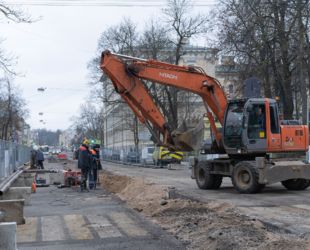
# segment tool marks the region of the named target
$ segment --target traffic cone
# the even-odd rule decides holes
[[[34,180],[31,187],[32,193],[35,193],[36,191],[36,184],[35,180]]]

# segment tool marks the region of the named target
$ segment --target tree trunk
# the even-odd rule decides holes
[[[298,15],[298,19],[299,39],[299,47],[298,60],[299,70],[298,68],[299,74],[299,79],[301,92],[302,108],[302,124],[306,125],[307,123],[307,104],[308,100],[307,93],[307,86],[304,71],[304,63],[303,58],[304,52],[303,47],[304,49],[304,44],[305,28],[303,24],[302,15],[302,0],[298,0],[298,9],[297,11]]]
[[[134,129],[133,133],[134,135],[134,140],[135,148],[136,152],[138,152],[139,146],[139,135],[138,124],[138,120],[136,116],[134,116],[134,125],[133,123]]]
[[[291,88],[291,81],[290,77],[285,79],[284,80],[284,87],[283,104],[283,111],[284,119],[293,119],[293,111],[294,107],[293,98],[293,92]]]
[[[271,87],[271,85],[269,73],[269,67],[267,66],[264,67],[265,79],[263,84],[264,90],[264,97],[269,98],[273,97],[272,96]]]

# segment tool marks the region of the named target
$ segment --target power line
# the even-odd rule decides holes
[[[144,1],[140,0],[128,1],[121,0],[115,1],[107,0],[109,1],[104,1],[92,0],[88,1],[84,0],[53,0],[55,1],[47,0],[43,0],[37,1],[31,0],[29,1],[12,1],[8,2],[4,1],[3,4],[8,5],[12,5],[35,6],[66,6],[73,7],[77,6],[90,7],[101,7],[99,6],[106,7],[158,7],[166,5],[166,1],[158,1],[154,0],[150,1]],[[192,3],[195,6],[201,7],[203,6],[207,7],[208,6],[213,6],[217,4],[213,1],[197,1]]]

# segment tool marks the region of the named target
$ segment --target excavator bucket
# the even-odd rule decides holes
[[[201,146],[203,140],[204,134],[204,120],[202,119],[195,119],[191,120],[183,121],[181,125],[175,130],[172,133],[173,142],[178,149],[182,151],[188,151],[199,150]]]

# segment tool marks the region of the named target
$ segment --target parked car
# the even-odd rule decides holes
[[[107,148],[103,148],[101,154],[102,159],[107,160],[111,160],[112,158],[112,154],[113,154],[112,150]]]
[[[139,152],[133,151],[131,151],[127,153],[127,158],[126,156],[127,162],[138,163],[140,162],[140,157]]]
[[[141,156],[141,160],[143,164],[152,164],[153,162],[153,154],[155,147],[153,146],[147,146],[142,149]]]
[[[112,156],[112,160],[119,161],[120,161],[120,152],[118,151],[113,151],[112,154],[111,158]]]

